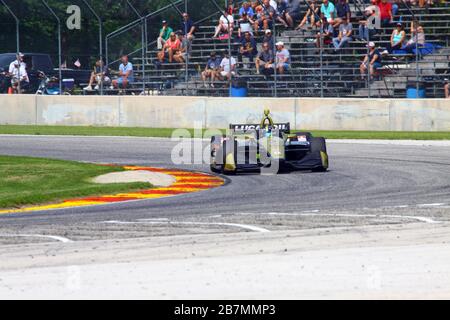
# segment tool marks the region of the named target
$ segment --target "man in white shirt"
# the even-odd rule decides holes
[[[276,43],[276,50],[277,48],[276,57],[276,66],[279,74],[283,74],[289,70],[291,62],[290,52],[284,47],[284,43],[280,41]]]
[[[26,64],[23,60],[25,56],[21,53],[18,52],[17,59],[10,64],[8,72],[11,77],[11,84],[13,88],[14,92],[22,93],[22,90],[28,87],[30,81],[26,69]]]
[[[220,76],[222,80],[225,78],[229,81],[231,80],[231,77],[235,75],[236,63],[236,61],[234,57],[230,58],[228,53],[225,53],[224,57],[221,62],[220,67],[221,73],[220,71]]]

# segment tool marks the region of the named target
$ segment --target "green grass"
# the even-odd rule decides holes
[[[109,184],[101,185],[90,182],[91,178],[108,173],[113,172],[124,171],[119,167],[113,167],[67,161],[20,157],[0,156],[0,208],[14,208],[34,204],[52,203],[60,200],[88,196],[92,196],[129,191],[152,187],[147,183],[115,184]]]
[[[0,134],[38,135],[65,135],[88,136],[125,136],[148,137],[171,137],[172,133],[174,129],[168,128],[161,129],[153,128],[110,127],[95,127],[61,126],[29,126],[7,125],[2,125],[0,128]],[[371,131],[312,131],[315,136],[323,136],[329,139],[388,139],[392,140],[396,139],[401,140],[450,140],[450,131],[446,132],[415,132]],[[192,134],[193,130],[189,128],[189,132]]]

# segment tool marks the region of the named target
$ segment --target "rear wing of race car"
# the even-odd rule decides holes
[[[244,132],[242,133],[249,132],[257,131],[261,130],[261,124],[230,124],[230,130],[233,132]],[[278,124],[274,124],[273,129],[279,130],[281,132],[286,133],[290,133],[290,123],[276,123]]]

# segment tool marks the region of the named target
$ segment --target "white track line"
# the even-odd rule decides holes
[[[391,215],[362,214],[333,214],[311,213],[306,212],[302,213],[289,213],[271,212],[268,213],[236,213],[239,215],[268,215],[291,216],[297,216],[316,217],[320,217],[324,216],[329,217],[341,217],[364,218],[391,218],[412,220],[416,220],[422,222],[433,224],[438,224],[443,222],[437,221],[432,219],[432,218],[420,216]]]
[[[220,223],[198,222],[187,222],[165,221],[155,221],[151,219],[149,220],[142,219],[136,222],[124,221],[106,221],[103,223],[114,224],[143,224],[160,225],[164,224],[187,225],[201,225],[222,226],[226,226],[239,228],[257,232],[265,233],[270,232],[270,230],[263,228],[255,226],[243,224],[227,223]]]
[[[431,203],[427,204],[419,204],[416,206],[421,207],[434,207],[443,206],[447,204],[445,203]]]
[[[67,238],[59,236],[47,235],[37,235],[19,234],[0,234],[0,238],[5,237],[13,238],[16,237],[22,237],[39,238],[43,238],[55,240],[64,243],[70,243],[75,242]]]

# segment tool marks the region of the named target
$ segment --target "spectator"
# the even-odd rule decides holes
[[[279,74],[283,74],[289,70],[291,62],[291,59],[289,51],[284,47],[284,43],[280,41],[276,43],[277,52],[276,53],[276,67],[278,71]]]
[[[432,0],[410,0],[410,4],[414,6],[418,5],[421,9],[422,8],[426,6],[430,6],[434,5],[434,1]]]
[[[277,10],[276,20],[282,24],[286,28],[288,28],[288,25],[286,21],[287,5],[287,0],[277,0],[277,7],[276,12]]]
[[[242,18],[245,12],[246,16],[252,19],[255,14],[252,7],[251,6],[249,2],[244,2],[242,6],[239,11],[239,16]]]
[[[8,71],[8,74],[11,78],[11,84],[13,91],[20,94],[25,89],[29,87],[30,82],[26,68],[26,64],[24,61],[24,54],[18,53],[16,57],[16,60],[10,63]]]
[[[448,79],[444,79],[444,94],[446,99],[450,99],[450,92],[449,85],[449,81]]]
[[[341,18],[341,23],[339,27],[339,32],[337,37],[333,38],[333,40],[332,41],[336,51],[340,49],[345,46],[348,42],[352,40],[353,28],[352,24],[349,21],[347,16],[345,16]]]
[[[332,3],[328,0],[323,0],[323,2],[321,6],[321,19],[326,18],[327,22],[331,24],[334,24],[334,20],[336,13],[334,4]]]
[[[253,35],[253,27],[252,27],[255,22],[244,12],[239,20],[239,24],[238,35],[239,39],[242,39],[242,35],[248,32],[252,35]]]
[[[276,15],[276,12],[274,8],[270,5],[270,1],[268,0],[264,0],[263,5],[265,6],[262,6],[258,7],[256,16],[256,20],[254,24],[255,35],[256,34],[257,36],[259,29],[260,29],[264,30],[272,28],[272,24]]]
[[[369,68],[370,78],[371,81],[375,70],[382,67],[381,61],[382,57],[379,51],[376,47],[374,42],[368,42],[370,43],[366,46],[369,48],[369,52],[365,57],[363,61],[360,66],[360,70],[361,78],[363,81],[367,73],[367,71]]]
[[[274,38],[272,34],[272,30],[268,29],[266,30],[265,31],[265,36],[263,38],[262,43],[268,43],[270,48],[272,51],[273,53],[275,50],[275,45]]]
[[[389,27],[393,22],[392,4],[387,0],[377,0],[377,2],[376,3],[379,9],[380,15],[379,17],[381,21],[381,26],[384,27]]]
[[[210,84],[213,89],[214,87],[214,82],[218,75],[220,69],[221,63],[221,59],[217,56],[215,52],[211,52],[210,57],[207,62],[205,69],[201,74],[203,82],[205,87],[208,87],[207,80],[209,77],[211,81]]]
[[[335,21],[334,19],[333,27],[336,28],[342,23],[344,18],[347,18],[347,22],[351,22],[351,12],[350,7],[346,0],[339,0],[335,7],[336,17]]]
[[[92,91],[93,89],[92,87],[95,82],[97,84],[94,89],[95,90],[99,90],[101,85],[103,84],[105,85],[109,85],[111,81],[108,75],[109,72],[107,67],[104,64],[102,60],[98,60],[95,65],[94,68],[93,72],[91,74],[90,80],[88,86],[83,89],[87,91]]]
[[[263,72],[262,72],[266,77],[274,73],[274,56],[271,45],[267,42],[264,42],[262,46],[262,51],[257,55],[255,63],[256,67],[256,70],[257,74],[260,74],[260,70],[262,66],[263,68]]]
[[[160,34],[157,41],[157,49],[160,50],[164,47],[165,42],[170,38],[170,34],[174,31],[173,30],[172,28],[168,26],[168,24],[166,20],[163,20],[162,23],[162,27],[160,30]]]
[[[158,53],[158,58],[159,62],[163,63],[165,59],[168,59],[168,63],[172,63],[174,59],[174,55],[181,49],[181,43],[177,36],[173,31],[170,35],[169,39],[165,42],[163,49]]]
[[[121,58],[121,64],[119,67],[119,78],[112,81],[112,84],[113,88],[120,88],[125,89],[129,86],[128,85],[134,82],[133,66],[132,63],[130,63],[127,55],[123,55]]]
[[[392,53],[394,50],[398,50],[402,48],[406,37],[406,34],[403,27],[401,23],[397,23],[396,27],[392,32],[391,36],[390,41],[387,48],[388,53]]]
[[[246,57],[247,58],[252,62],[253,62],[254,58],[257,54],[257,46],[256,41],[249,32],[246,32],[243,39],[242,38],[240,49],[239,60],[242,61],[242,57]]]
[[[302,20],[298,26],[297,25],[296,30],[298,30],[302,28],[308,23],[310,28],[314,27],[316,23],[316,17],[318,16],[320,8],[317,4],[316,0],[308,0],[309,6]]]
[[[277,1],[275,0],[270,0],[269,2],[271,7],[272,6],[274,8],[275,12],[277,12],[278,6]]]
[[[222,80],[226,79],[230,81],[232,77],[236,75],[236,61],[234,57],[230,57],[228,53],[229,52],[225,52],[222,60],[220,64],[220,73],[218,74],[220,79]]]
[[[285,20],[287,24],[290,28],[294,28],[294,23],[300,20],[300,4],[301,4],[300,0],[289,0],[288,4],[287,5],[285,16]]]
[[[173,59],[177,62],[180,63],[184,63],[186,60],[188,55],[189,55],[191,48],[191,43],[181,30],[180,30],[176,32],[180,45],[180,49],[174,53]]]
[[[225,10],[229,15],[234,15],[235,11],[236,11],[235,4],[235,0],[228,0],[227,3]]]
[[[217,27],[214,35],[213,38],[217,38],[218,37],[220,33],[228,33],[228,36],[231,37],[233,30],[234,20],[233,15],[226,12],[226,10],[225,10],[219,20],[219,23]]]
[[[180,26],[180,29],[182,33],[186,38],[188,41],[192,41],[194,37],[197,28],[196,26],[190,17],[188,13],[183,13],[182,15],[183,19]]]
[[[366,18],[367,19],[360,20],[359,23],[359,39],[364,41],[368,41],[374,37],[377,32],[376,28],[375,30],[375,25],[369,26],[370,21],[375,21],[376,13],[375,9],[372,7],[367,7],[364,14]]]
[[[321,37],[323,37],[323,44],[328,46],[328,45],[332,43],[332,40],[335,36],[335,29],[334,29],[332,24],[328,22],[326,18],[324,18],[322,24],[323,22],[323,36],[320,31],[317,33],[316,38],[316,47],[320,49],[321,47]]]
[[[418,47],[421,47],[425,45],[425,33],[423,27],[419,25],[417,21],[415,22],[411,22],[410,33],[411,31],[411,38],[402,49],[407,51],[408,53],[412,53],[414,52],[412,51],[416,49],[416,41],[418,45]],[[417,30],[417,35],[416,32],[416,28]]]
[[[393,0],[392,5],[392,13],[394,17],[397,16],[399,9],[399,5],[403,4],[402,3],[401,0]],[[401,16],[399,22],[401,22],[402,17]]]

